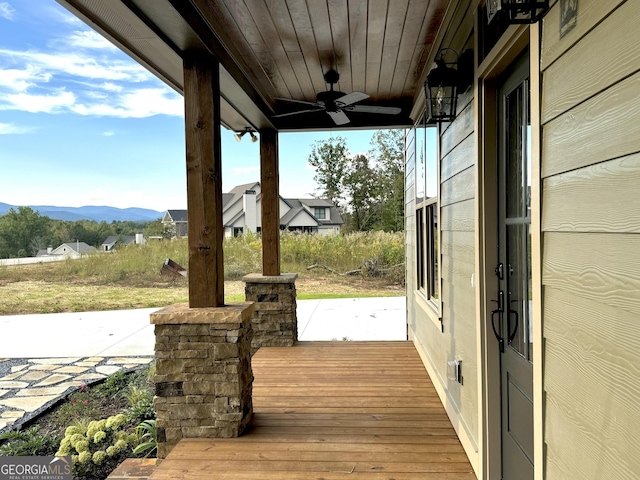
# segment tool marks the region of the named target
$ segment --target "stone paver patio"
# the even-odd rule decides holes
[[[106,357],[95,356],[87,357],[32,359],[0,359],[0,433],[26,422],[48,408],[61,398],[86,384],[101,380],[120,370],[129,371],[147,364],[153,360],[153,356],[125,357]]]

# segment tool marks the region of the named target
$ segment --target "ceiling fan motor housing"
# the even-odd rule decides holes
[[[336,100],[346,95],[344,93],[339,91],[329,90],[331,91],[319,92],[316,99],[317,103],[323,104],[326,107],[327,111],[336,111],[340,106],[335,103]]]
[[[332,69],[329,69],[324,75],[325,82],[332,85],[338,83],[340,77],[338,72]]]

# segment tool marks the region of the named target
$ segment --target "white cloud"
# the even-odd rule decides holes
[[[16,110],[51,113],[72,112],[81,115],[106,116],[124,118],[143,118],[155,115],[184,116],[184,105],[181,97],[168,87],[162,86],[154,76],[140,65],[130,60],[95,32],[76,30],[71,36],[52,44],[65,47],[48,51],[0,49],[0,110]]]
[[[7,97],[7,104],[0,106],[0,110],[6,110],[11,109],[25,111],[32,113],[44,112],[45,113],[54,113],[59,111],[65,107],[69,107],[73,105],[75,101],[75,97],[73,93],[64,91],[60,91],[51,95],[32,95],[24,93],[9,95]]]
[[[155,88],[147,89],[130,90],[121,95],[113,95],[105,99],[109,103],[75,104],[69,108],[74,112],[81,115],[88,115],[109,116],[125,118],[143,118],[160,114],[176,116],[182,116],[184,109],[182,99],[176,94],[168,90]]]
[[[82,53],[45,53],[33,51],[16,51],[1,49],[0,56],[5,56],[16,62],[20,60],[26,64],[25,69],[29,68],[33,71],[43,71],[58,75],[73,76],[89,79],[120,81],[141,82],[148,80],[151,76],[143,67],[133,62],[128,62],[108,57],[98,57]]]
[[[66,39],[70,47],[94,49],[104,49],[117,50],[117,47],[111,43],[95,31],[83,30],[85,31],[75,31]]]
[[[29,87],[38,83],[46,83],[50,80],[51,76],[50,74],[40,72],[40,71],[32,66],[28,66],[24,69],[0,69],[0,87],[6,87],[11,90],[17,92],[25,92]]]
[[[105,131],[104,133],[103,131],[103,136],[107,136],[107,137],[116,135],[114,131]]]
[[[246,174],[254,172],[259,171],[259,167],[257,166],[252,166],[248,167],[239,167],[233,168],[233,173],[238,174]]]
[[[0,135],[13,134],[24,134],[33,131],[33,127],[21,127],[11,123],[0,123]]]
[[[8,20],[13,20],[14,15],[15,11],[11,5],[7,2],[0,2],[0,17],[4,18]]]
[[[98,86],[98,87],[108,91],[117,92],[122,91],[123,89],[122,85],[117,85],[113,83],[109,82],[106,82],[101,85]]]

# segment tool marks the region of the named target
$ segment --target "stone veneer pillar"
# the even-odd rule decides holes
[[[221,307],[201,308],[190,308],[185,304],[173,305],[151,314],[151,323],[155,324],[156,394],[154,402],[157,418],[158,458],[163,459],[181,438],[225,438],[238,437],[252,418],[252,390],[251,347],[252,331],[251,322],[254,312],[254,305],[248,302]]]
[[[254,334],[251,349],[253,354],[261,347],[271,347],[292,346],[297,340],[296,288],[295,283],[298,274],[284,274],[277,276],[264,276],[260,274],[250,274],[243,277],[245,284],[245,299],[255,303],[255,313],[252,320]]]

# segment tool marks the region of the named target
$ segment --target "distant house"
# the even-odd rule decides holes
[[[63,256],[69,258],[79,258],[82,256],[96,252],[98,252],[96,248],[85,243],[86,242],[70,242],[61,244],[60,246],[52,250],[46,255],[51,256]]]
[[[129,235],[125,236],[119,235],[113,235],[108,237],[102,242],[101,246],[101,250],[106,251],[111,251],[117,246],[124,246],[134,244],[145,244],[146,240],[142,234],[137,234],[135,235]]]
[[[187,236],[187,227],[188,223],[187,210],[167,210],[162,219],[162,223],[165,227],[173,229],[175,237],[180,237]]]
[[[284,230],[325,235],[340,233],[343,221],[335,205],[330,200],[313,198],[305,199],[286,199],[280,196],[280,227]],[[223,193],[223,221],[226,238],[248,232],[261,232],[261,194],[259,181],[236,186],[228,193]],[[162,221],[165,226],[175,228],[177,236],[184,236],[187,232],[187,210],[168,210],[165,214]]]

